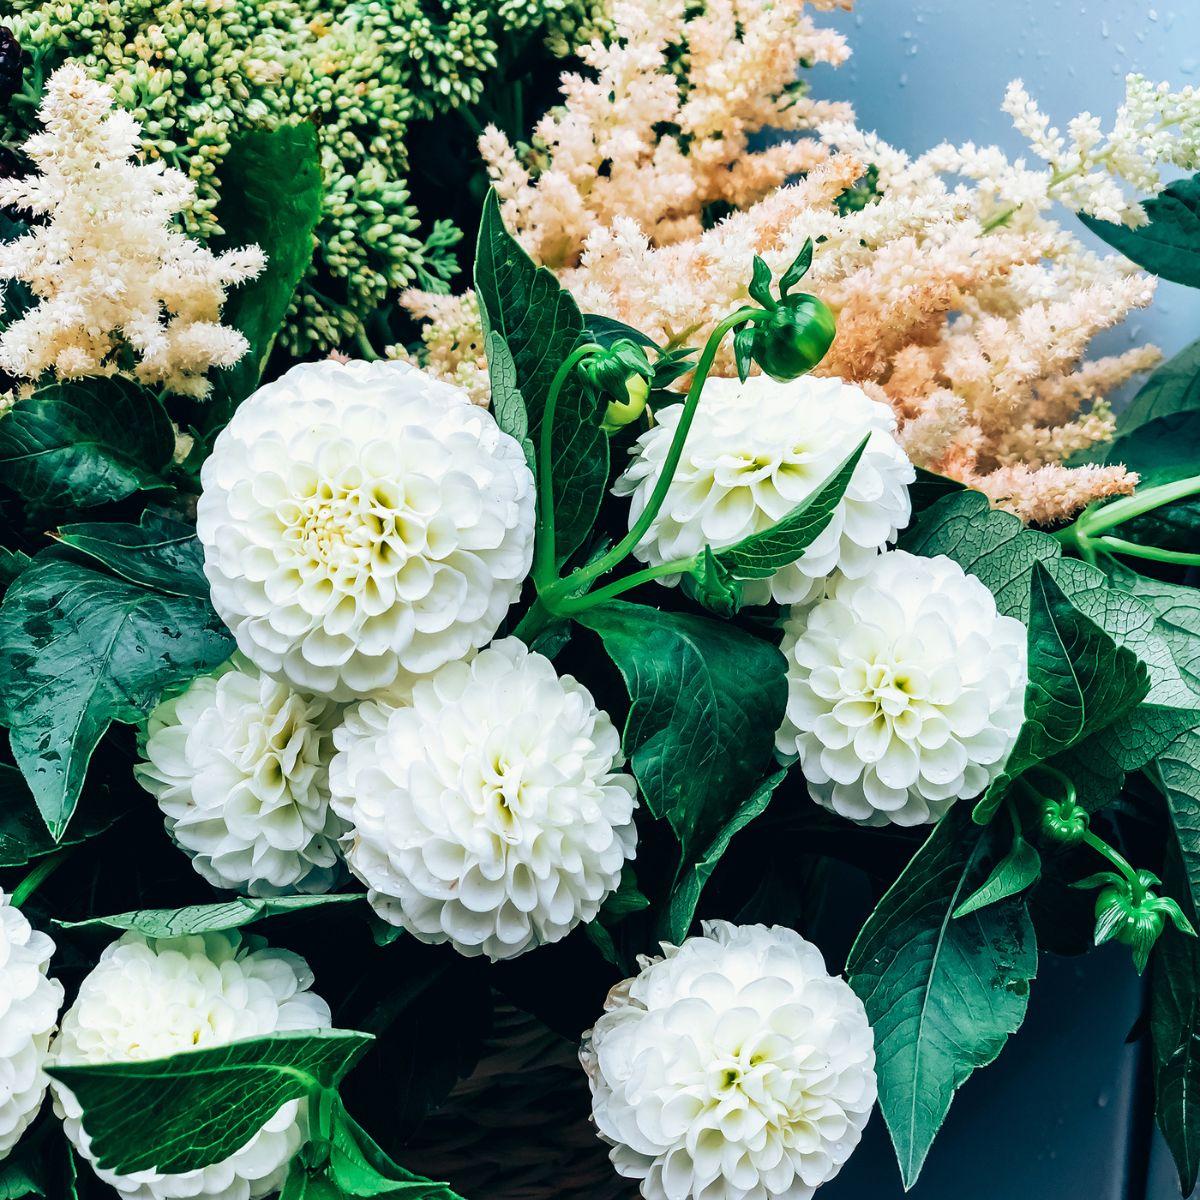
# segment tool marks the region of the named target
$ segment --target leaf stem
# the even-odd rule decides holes
[[[1144,889],[1136,871],[1124,857],[1108,843],[1089,829],[1083,835],[1083,842],[1115,866],[1130,884],[1135,897],[1144,894]]]
[[[532,642],[533,638],[555,620],[555,613],[539,598],[534,601],[513,630],[512,635],[528,645]]]
[[[577,596],[571,596],[552,601],[552,611],[557,614],[571,615],[607,601],[629,590],[666,575],[687,573],[695,566],[698,556],[693,556],[668,562],[633,573],[609,584]]]
[[[547,395],[539,432],[537,483],[538,493],[538,535],[536,539],[533,577],[540,590],[543,583],[550,584],[556,577],[555,544],[555,519],[553,489],[553,454],[552,435],[558,401],[562,390],[571,374],[580,362],[602,349],[595,343],[590,342],[573,350],[560,365],[553,378]]]
[[[10,898],[11,905],[18,908],[51,876],[73,851],[75,846],[63,848],[48,855],[24,876],[12,891]]]
[[[379,361],[381,357],[371,342],[364,327],[360,324],[355,333],[354,338],[355,343],[362,357],[368,361]]]
[[[1105,535],[1094,540],[1094,544],[1114,553],[1150,561],[1187,566],[1200,566],[1200,553],[1177,551],[1137,543]]]
[[[604,555],[543,590],[543,597],[553,594],[582,591],[591,581],[606,573],[623,561],[640,542],[652,524],[663,504],[677,468],[699,401],[704,384],[711,369],[721,342],[727,333],[751,319],[759,310],[744,306],[721,321],[709,336],[697,364],[671,443],[654,488],[644,508],[626,536]]]

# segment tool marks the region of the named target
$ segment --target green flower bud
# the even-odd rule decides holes
[[[654,373],[643,347],[628,339],[619,339],[607,348],[599,351],[581,363],[580,370],[594,390],[609,399],[602,427],[610,433],[638,419],[644,411]]]
[[[1115,940],[1131,947],[1136,970],[1140,974],[1144,971],[1153,947],[1163,930],[1166,917],[1181,932],[1195,937],[1195,931],[1177,903],[1171,898],[1158,895],[1154,890],[1162,882],[1151,872],[1139,869],[1136,882],[1116,872],[1101,872],[1074,885],[1078,888],[1101,887],[1095,903],[1095,944],[1100,945],[1110,940]]]
[[[1081,842],[1088,831],[1090,823],[1089,813],[1070,798],[1059,800],[1052,798],[1044,798],[1042,802],[1041,832],[1047,839],[1067,845],[1075,845]]]
[[[798,293],[784,297],[773,309],[754,320],[749,348],[750,355],[767,374],[780,381],[789,381],[807,373],[823,359],[832,344],[836,331],[836,322],[832,310],[817,297],[806,293]]]

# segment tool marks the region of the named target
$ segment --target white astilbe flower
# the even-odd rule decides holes
[[[843,979],[828,976],[820,951],[790,928],[705,922],[702,936],[687,939],[679,948],[664,943],[664,958],[640,958],[641,973],[611,990],[605,1012],[584,1037],[580,1057],[591,1083],[594,1122],[620,1175],[638,1180],[645,1200],[807,1200],[821,1184],[835,1176],[858,1143],[876,1098],[874,1038],[861,1002]]]
[[[992,592],[948,557],[923,558],[899,550],[880,555],[864,578],[834,580],[827,595],[808,611],[796,611],[786,624],[782,648],[787,662],[788,703],[776,747],[785,755],[797,754],[812,798],[831,811],[865,825],[917,825],[937,821],[956,800],[978,796],[1001,769],[1022,725],[1027,667],[1026,630],[1017,619],[998,614]]]
[[[718,550],[775,524],[822,486],[867,434],[869,439],[844,496],[827,525],[798,560],[768,578],[743,585],[746,603],[802,603],[818,592],[822,580],[837,568],[851,577],[863,574],[879,551],[909,520],[911,509],[907,488],[916,472],[893,437],[897,422],[890,408],[838,379],[807,376],[787,383],[756,375],[742,383],[735,379],[707,379],[676,471],[662,507],[634,553],[653,566],[692,556],[708,545]],[[629,527],[639,518],[662,471],[683,405],[675,405],[655,412],[656,423],[631,448],[635,459],[616,483],[615,494],[630,496]],[[679,576],[664,576],[659,582],[677,583]]]
[[[203,468],[197,523],[214,606],[236,636],[239,649],[262,670],[306,691],[341,701],[390,690],[488,643],[515,598],[530,567],[534,535],[534,481],[520,446],[462,392],[403,362],[321,362],[298,365],[245,400],[218,438]]]
[[[197,871],[213,885],[259,896],[327,892],[338,878],[341,865],[336,843],[344,828],[329,806],[328,762],[333,753],[332,730],[339,717],[339,707],[324,699],[304,697],[236,655],[223,671],[197,677],[184,692],[160,703],[149,716],[142,747],[144,760],[134,767],[135,778],[157,799],[171,837],[192,859]]]
[[[565,937],[576,925],[594,919],[636,849],[634,779],[618,772],[623,763],[617,731],[586,689],[571,676],[558,676],[549,660],[510,637],[482,651],[471,663],[455,662],[414,686],[410,707],[392,707],[370,700],[355,709],[334,736],[338,750],[330,769],[333,808],[351,827],[343,841],[349,867],[367,885],[369,901],[380,916],[428,943],[451,942],[462,954],[502,960]]]
[[[53,941],[45,934],[34,929],[20,910],[11,906],[9,897],[0,891],[0,1160],[7,1156],[36,1117],[49,1082],[42,1069],[63,998],[62,984],[46,975],[55,947]]]
[[[278,1032],[328,1028],[331,1023],[328,1004],[310,991],[313,976],[304,960],[291,952],[267,948],[263,939],[234,932],[153,940],[131,931],[107,947],[82,985],[50,1049],[55,1063],[76,1065],[141,1061],[220,1046],[239,1039],[272,1035]],[[52,1082],[55,1108],[76,1151],[90,1162],[97,1175],[126,1200],[256,1200],[279,1189],[290,1160],[307,1138],[307,1101],[288,1101],[234,1155],[204,1168],[168,1175],[149,1169],[122,1176],[98,1166],[81,1121],[82,1108],[67,1086]]]
[[[136,355],[135,377],[182,394],[202,396],[208,391],[207,370],[236,363],[249,349],[244,335],[219,321],[227,288],[257,275],[266,261],[256,245],[216,255],[178,230],[173,218],[194,201],[194,186],[182,173],[159,162],[138,162],[142,128],[129,114],[115,108],[111,88],[88,78],[82,66],[68,61],[50,76],[39,114],[44,129],[28,138],[23,147],[38,171],[23,178],[0,179],[0,204],[48,218],[24,235],[0,246],[0,276],[27,281],[39,303],[0,334],[0,367],[18,377],[35,378],[52,369],[61,378],[115,374],[124,346]]]

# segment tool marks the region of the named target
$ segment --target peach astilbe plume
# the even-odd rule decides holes
[[[591,73],[563,75],[563,103],[539,121],[524,154],[493,126],[486,129],[479,146],[502,201],[505,220],[533,256],[555,269],[577,264],[587,235],[619,218],[633,219],[656,246],[699,236],[705,207],[717,203],[743,208],[769,194],[791,175],[811,169],[827,152],[816,140],[794,141],[751,152],[748,136],[765,127],[794,131],[848,115],[846,106],[811,100],[796,81],[796,64],[841,63],[849,54],[841,35],[813,24],[809,10],[849,7],[849,0],[713,0],[696,7],[679,0],[631,0],[612,5],[610,39],[593,41],[578,52]]]
[[[696,20],[666,0],[636,12],[622,10],[623,34],[609,47],[593,44],[590,61],[617,100],[607,106],[585,81],[566,77],[564,108],[541,127],[542,159],[536,176],[489,134],[482,143],[506,200],[505,216],[534,256],[554,267],[583,309],[621,319],[663,344],[699,343],[719,320],[746,300],[751,260],[758,253],[778,278],[811,237],[817,253],[804,285],[836,309],[838,338],[817,372],[854,382],[895,410],[902,444],[914,463],[973,485],[1025,520],[1049,525],[1067,519],[1093,500],[1132,491],[1137,477],[1119,466],[1067,468],[1062,459],[1108,440],[1114,424],[1105,396],[1158,359],[1150,346],[1091,361],[1084,358],[1093,337],[1152,300],[1154,283],[1120,258],[1095,256],[1050,215],[1063,185],[1053,172],[1009,160],[996,147],[942,145],[913,158],[834,114],[790,152],[808,160],[803,179],[738,192],[728,165],[709,168],[653,134],[661,113],[649,97],[673,97],[715,128],[719,69],[740,77],[736,36],[721,56],[700,36],[701,53],[674,65],[665,52],[686,24],[689,48]],[[474,322],[470,297],[446,302],[424,334],[431,367],[452,379],[486,369],[477,342],[462,332]],[[798,4],[705,5],[714,25],[733,8],[746,32],[784,9],[820,43]],[[730,87],[728,127],[742,137],[750,121],[775,120],[749,97],[771,95],[771,75],[764,86]],[[696,197],[713,197],[717,179],[740,210],[704,230]],[[875,180],[866,204],[847,204],[847,192],[870,168]],[[705,63],[705,86],[679,87],[677,72],[694,72]],[[718,375],[735,372],[728,342],[715,363]],[[619,184],[634,162],[642,163],[636,189]],[[408,305],[419,315],[429,301],[412,295]],[[641,147],[622,160],[619,147]],[[601,161],[613,170],[596,178]]]

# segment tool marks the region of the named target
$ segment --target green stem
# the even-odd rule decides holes
[[[1089,829],[1084,834],[1083,841],[1090,847],[1118,869],[1131,885],[1135,899],[1144,891],[1136,871],[1124,857],[1110,845]]]
[[[1129,520],[1181,499],[1200,493],[1200,474],[1139,490],[1133,495],[1121,498],[1099,507],[1087,509],[1074,523],[1085,528],[1090,537],[1107,531]]]
[[[702,390],[724,336],[733,329],[751,319],[759,310],[747,307],[740,309],[720,322],[709,336],[696,367],[670,446],[654,488],[643,510],[626,536],[604,555],[546,589],[544,594],[581,591],[588,583],[611,570],[626,558],[640,542],[652,524],[665,500],[683,451],[684,445],[698,405]]]
[[[573,596],[553,601],[553,611],[558,614],[572,615],[605,602],[625,592],[666,575],[687,573],[695,566],[697,555],[673,561],[633,573],[609,584],[578,596]]]
[[[368,361],[379,361],[381,357],[372,345],[364,327],[360,325],[354,335],[355,344],[363,358]]]
[[[1148,546],[1109,536],[1103,536],[1094,540],[1094,544],[1113,553],[1155,562],[1174,564],[1184,566],[1200,566],[1200,553],[1176,551],[1158,547]]]
[[[533,603],[513,630],[512,635],[528,645],[532,642],[533,638],[556,619],[556,614],[544,603],[542,599],[538,598]]]
[[[9,899],[13,907],[20,907],[41,885],[44,881],[52,875],[71,853],[75,847],[66,847],[47,856],[25,875],[14,888]]]
[[[587,343],[571,352],[556,371],[547,395],[539,432],[537,484],[539,532],[536,539],[533,577],[540,590],[543,584],[548,584],[556,578],[555,544],[555,518],[553,492],[553,454],[552,435],[558,401],[562,390],[571,374],[580,362],[599,351],[601,347],[594,343]]]

